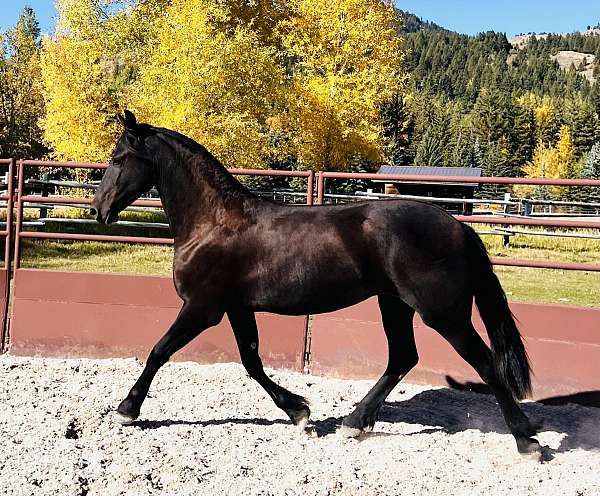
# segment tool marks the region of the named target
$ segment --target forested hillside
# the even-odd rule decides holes
[[[391,163],[402,164],[458,166],[480,166],[486,175],[568,177],[600,177],[600,168],[598,163],[600,134],[600,84],[588,81],[581,72],[585,67],[570,67],[564,71],[553,58],[561,51],[585,52],[582,64],[593,69],[593,74],[597,77],[600,69],[600,34],[548,35],[542,38],[531,37],[520,49],[512,46],[504,33],[487,32],[474,36],[461,35],[421,21],[412,15],[403,13],[405,20],[402,34],[407,52],[405,62],[409,77],[407,92],[386,108]]]

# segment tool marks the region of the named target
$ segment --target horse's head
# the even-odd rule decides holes
[[[146,192],[154,185],[155,177],[152,161],[152,156],[147,146],[147,140],[150,135],[148,126],[138,124],[134,115],[125,109],[124,116],[117,116],[125,128],[117,143],[109,165],[97,190],[91,205],[91,213],[99,222],[108,224],[117,221],[119,213]]]

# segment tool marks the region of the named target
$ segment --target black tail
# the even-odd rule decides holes
[[[463,224],[467,240],[467,249],[470,257],[476,265],[475,290],[474,295],[475,301],[491,342],[493,364],[498,380],[518,399],[522,399],[531,393],[530,364],[521,336],[507,302],[505,293],[497,277],[493,271],[492,265],[482,241],[472,228]]]

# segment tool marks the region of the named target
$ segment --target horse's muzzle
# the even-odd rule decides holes
[[[108,224],[117,221],[113,214],[111,219],[111,213],[110,209],[103,215],[101,208],[93,206],[91,206],[89,212],[90,216],[91,216],[97,221],[102,224]]]

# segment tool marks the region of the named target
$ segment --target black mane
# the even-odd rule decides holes
[[[202,163],[210,168],[214,180],[222,192],[234,196],[246,196],[257,197],[252,192],[236,179],[214,155],[208,151],[205,147],[194,140],[176,131],[163,128],[142,124],[138,126],[145,126],[144,130],[152,131],[156,134],[171,138],[188,151],[194,155],[200,155],[202,158]],[[191,172],[196,172],[206,173],[206,171],[191,168]]]
[[[189,151],[198,153],[199,152],[209,153],[207,149],[202,145],[198,143],[194,140],[182,134],[172,130],[164,128],[149,126],[148,124],[148,128],[155,132],[168,136],[176,140],[180,144],[189,149]],[[213,159],[216,161],[218,160],[210,154]]]

